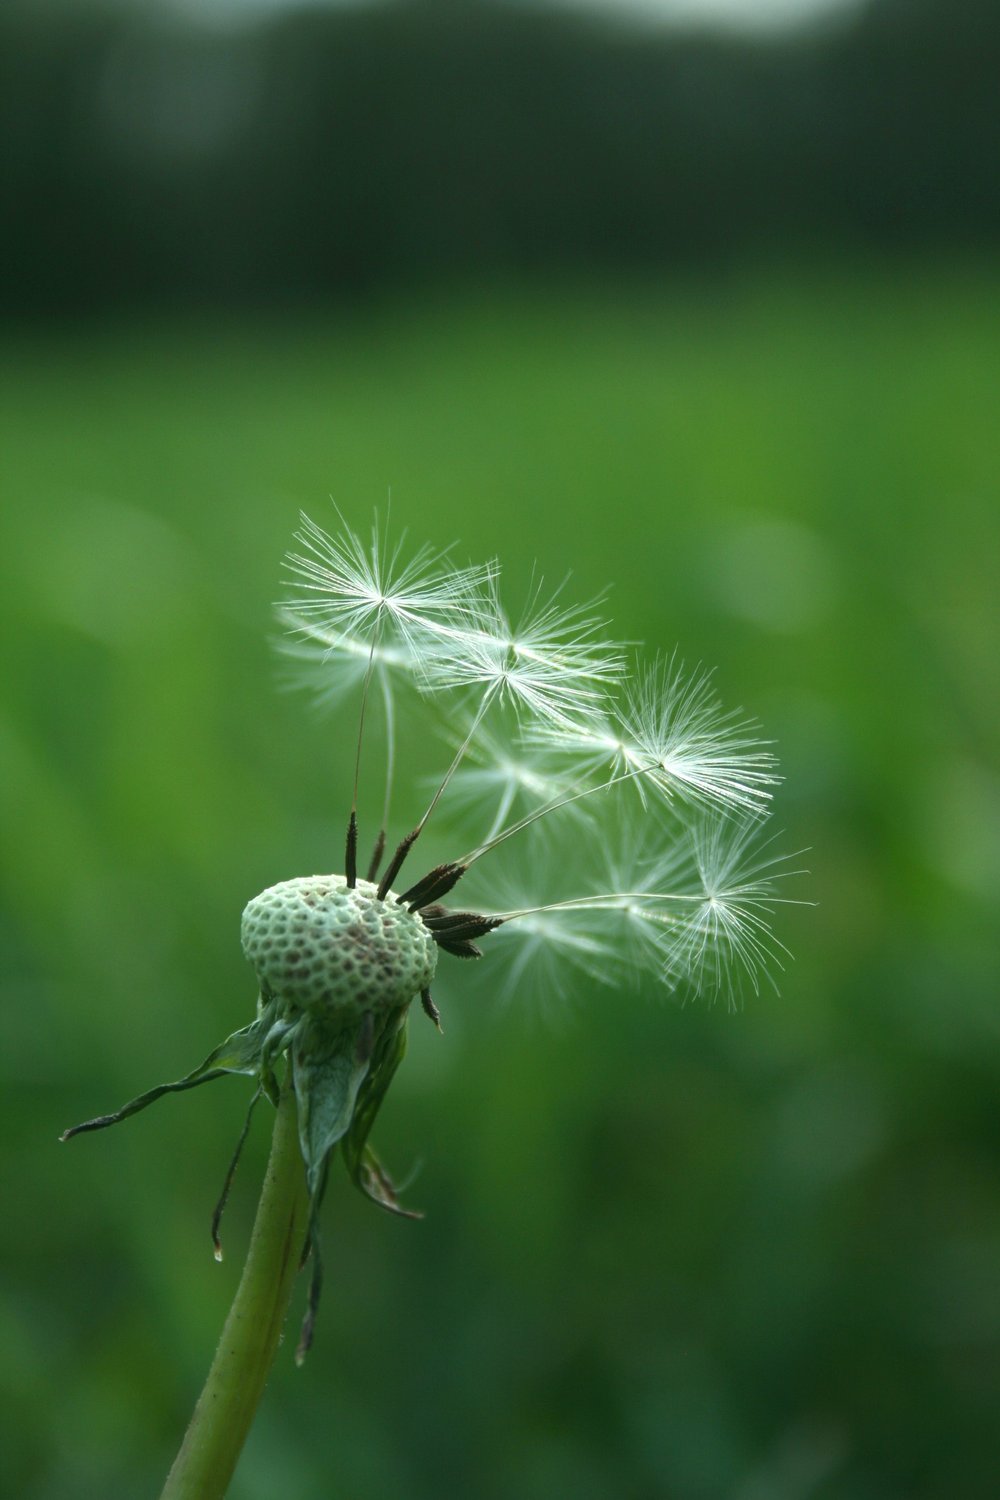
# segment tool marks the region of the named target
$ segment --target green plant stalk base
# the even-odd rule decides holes
[[[303,1250],[308,1220],[308,1195],[297,1129],[295,1095],[286,1079],[277,1111],[270,1155],[244,1270],[209,1372],[179,1452],[167,1478],[160,1500],[221,1500],[227,1490],[262,1395],[280,1339]]]

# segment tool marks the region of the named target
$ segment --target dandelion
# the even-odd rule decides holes
[[[332,1157],[338,1150],[355,1185],[382,1208],[408,1214],[370,1140],[376,1117],[404,1053],[409,1013],[414,1000],[439,1029],[442,1019],[432,994],[440,966],[490,956],[519,994],[534,977],[559,994],[580,977],[614,986],[639,979],[735,1002],[742,981],[755,991],[779,969],[784,951],[770,927],[785,867],[761,833],[777,778],[774,757],[748,720],[722,710],[708,676],[666,658],[630,674],[595,605],[576,606],[534,584],[516,624],[501,601],[498,566],[459,566],[424,546],[409,554],[375,522],[367,544],[341,519],[333,536],[304,516],[287,564],[294,594],[277,608],[294,669],[341,718],[353,714],[354,769],[341,872],[285,880],[254,897],[243,912],[242,946],[259,984],[256,1015],[188,1074],[66,1132],[65,1138],[120,1122],[163,1096],[233,1073],[251,1077],[256,1089],[211,1225],[216,1253],[221,1259],[220,1222],[253,1109],[263,1096],[278,1108],[271,1163],[238,1300],[165,1496],[222,1494],[259,1397],[290,1294],[289,1245],[313,1265],[299,1361],[313,1338],[322,1282],[319,1217]],[[385,858],[400,735],[397,696],[404,689],[441,707],[446,754],[422,815]],[[359,796],[370,704],[380,704],[384,740],[382,815],[364,878],[359,869]],[[453,858],[402,870],[421,850],[432,817],[453,839]],[[232,1410],[232,1363],[253,1366],[239,1412]],[[277,1224],[287,1237],[268,1262],[260,1246]],[[245,1343],[258,1323],[270,1331],[251,1357]]]

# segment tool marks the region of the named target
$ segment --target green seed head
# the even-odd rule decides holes
[[[391,892],[380,901],[375,884],[360,880],[350,889],[343,875],[299,877],[266,889],[247,904],[242,917],[242,951],[255,968],[264,996],[276,996],[291,1008],[308,1012],[315,1017],[350,1024],[368,1011],[380,1015],[407,1004],[430,985],[436,966],[437,948],[423,920],[398,903]]]

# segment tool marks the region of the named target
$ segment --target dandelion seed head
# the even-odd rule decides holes
[[[438,951],[424,924],[394,900],[378,901],[375,886],[363,881],[350,890],[343,875],[300,877],[266,889],[247,904],[242,917],[242,946],[259,979],[263,994],[279,997],[289,1008],[309,1014],[326,1028],[358,1022],[367,1011],[380,1016],[409,1002],[432,982]]]

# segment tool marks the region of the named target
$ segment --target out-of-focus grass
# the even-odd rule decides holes
[[[261,1125],[237,1183],[224,1268],[212,1265],[206,1221],[247,1093],[236,1079],[162,1106],[118,1132],[57,1147],[61,1127],[184,1070],[251,1011],[254,993],[237,941],[240,906],[265,883],[339,864],[345,794],[337,754],[346,730],[276,691],[267,640],[279,565],[301,504],[322,521],[330,493],[359,525],[391,489],[394,521],[474,556],[499,552],[513,587],[533,566],[589,595],[609,582],[618,633],[715,664],[722,697],[759,713],[789,776],[778,803],[788,849],[809,845],[811,909],[787,908],[778,929],[797,956],[777,995],[754,996],[738,1016],[596,992],[556,1029],[443,982],[444,1040],[419,1024],[379,1134],[390,1162],[425,1164],[409,1195],[429,1211],[422,1225],[392,1222],[358,1200],[335,1173],[327,1204],[329,1284],[314,1357],[302,1373],[283,1352],[232,1496],[476,1496],[866,1497],[994,1494],[1000,1326],[1000,1127],[995,922],[1000,864],[995,597],[1000,505],[996,394],[1000,283],[990,272],[942,268],[532,297],[496,294],[307,323],[185,323],[9,341],[3,360],[5,500],[0,524],[5,693],[0,739],[6,1251],[0,1374],[10,1415],[2,1446],[16,1494],[58,1500],[153,1494],[202,1373],[234,1282],[267,1140]]]

